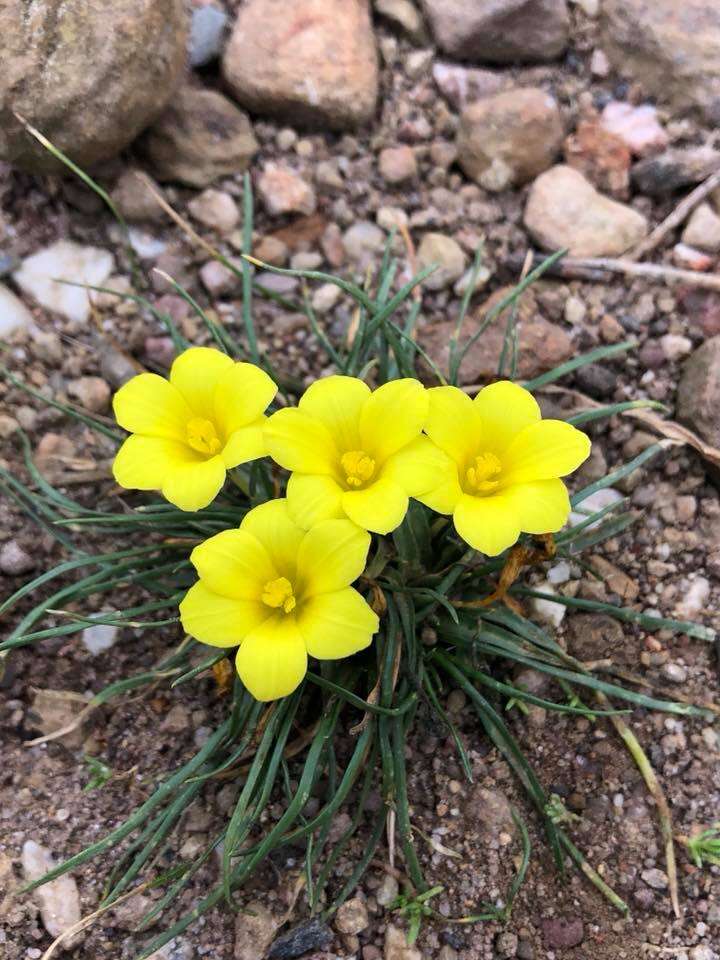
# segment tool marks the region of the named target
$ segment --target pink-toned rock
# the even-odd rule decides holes
[[[240,8],[233,33],[225,51],[222,66],[225,79],[237,101],[260,115],[270,115],[291,123],[345,129],[366,123],[373,117],[378,91],[378,62],[368,0],[248,0]]]
[[[673,248],[673,260],[678,267],[699,272],[704,272],[710,270],[715,261],[712,256],[685,243],[678,243]]]
[[[606,131],[619,137],[636,156],[642,156],[665,149],[670,139],[658,121],[656,108],[648,104],[637,106],[624,102],[612,101],[605,106],[601,116],[601,124]]]
[[[583,174],[596,188],[624,200],[629,194],[631,151],[621,138],[605,129],[596,118],[580,120],[575,133],[566,138],[564,147],[566,163]]]
[[[402,145],[395,147],[389,147],[382,150],[378,159],[378,165],[380,174],[387,183],[394,184],[401,183],[411,179],[417,175],[417,162],[413,149],[407,145]]]
[[[646,219],[634,209],[602,195],[577,171],[568,166],[561,165],[544,172],[533,184],[529,193],[524,215],[524,223],[529,233],[540,246],[550,251],[568,247],[570,256],[579,257],[619,256],[646,236],[648,227]]]
[[[530,290],[521,299],[518,314],[518,376],[527,379],[537,376],[571,357],[574,352],[572,340],[561,326],[551,323],[538,314],[538,303]],[[495,377],[504,342],[505,324],[502,317],[490,325],[480,338],[468,350],[460,370],[460,381],[464,384],[483,383]],[[456,321],[449,320],[422,328],[420,335],[421,344],[442,372],[448,373],[449,347]],[[506,287],[497,291],[473,314],[466,318],[460,345],[472,337],[487,314],[512,288]]]
[[[455,109],[461,110],[470,103],[487,96],[491,96],[498,93],[513,82],[500,72],[479,68],[468,68],[458,64],[443,62],[436,62],[433,66],[433,78],[438,88],[442,94]]]
[[[553,60],[561,54],[567,45],[569,33],[569,15],[565,0],[459,0],[422,0],[422,4],[436,40],[441,49],[451,57],[472,62],[509,63]]]
[[[268,213],[272,216],[294,213],[312,214],[315,210],[316,200],[314,189],[300,175],[290,168],[269,161],[258,179],[258,193]]]
[[[562,143],[563,127],[557,103],[549,94],[538,88],[515,88],[475,102],[463,111],[457,138],[458,160],[464,171],[484,188],[495,192],[527,182],[550,166],[559,152]]]

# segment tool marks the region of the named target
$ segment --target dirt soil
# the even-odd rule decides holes
[[[469,925],[431,921],[423,925],[415,952],[399,952],[386,943],[388,925],[404,929],[404,919],[380,906],[388,890],[386,845],[358,891],[370,919],[358,936],[332,929],[332,940],[305,955],[312,960],[353,957],[365,960],[490,960],[495,957],[601,960],[644,957],[710,960],[720,948],[720,867],[696,868],[679,847],[681,918],[673,917],[656,814],[639,772],[609,724],[536,711],[507,715],[546,789],[559,794],[578,819],[567,828],[589,861],[632,907],[625,920],[575,870],[557,874],[537,821],[506,764],[489,744],[458,690],[447,694],[472,762],[474,783],[465,782],[450,738],[421,718],[407,746],[416,841],[428,880],[444,888],[432,903],[443,916],[456,919],[503,898],[517,863],[520,846],[506,815],[508,801],[522,811],[531,831],[534,858],[509,922]],[[148,796],[159,773],[187,759],[227,712],[227,702],[210,676],[172,691],[162,687],[112,703],[68,741],[29,745],[38,734],[36,689],[89,694],[156,663],[181,639],[177,625],[143,632],[123,628],[110,650],[92,655],[77,636],[52,638],[11,654],[0,687],[0,955],[8,960],[37,960],[52,942],[32,897],[9,897],[20,881],[20,850],[32,838],[63,859],[104,835]],[[450,144],[456,117],[436,89],[428,69],[417,71],[417,50],[379,23],[380,41],[395,50],[383,67],[383,103],[374,131],[351,137],[322,134],[283,138],[277,126],[254,117],[263,161],[290,153],[296,168],[310,179],[321,161],[343,169],[343,185],[319,190],[319,211],[314,217],[279,220],[258,209],[257,242],[279,232],[293,251],[317,253],[328,223],[343,229],[389,205],[407,210],[416,240],[426,226],[459,236],[468,250],[483,235],[492,277],[477,302],[515,277],[504,265],[509,254],[524,254],[528,241],[520,223],[525,190],[462,195],[460,173],[434,164],[425,141]],[[619,484],[639,516],[637,524],[596,551],[603,580],[573,563],[559,589],[579,596],[621,602],[666,616],[685,615],[716,628],[720,594],[720,497],[697,454],[675,448]],[[602,401],[651,396],[673,409],[681,358],[658,353],[658,339],[671,332],[698,346],[706,335],[698,318],[720,311],[719,297],[618,279],[606,284],[547,280],[538,286],[534,309],[571,337],[575,351],[601,343],[600,324],[638,337],[639,351],[607,364],[610,378],[596,371],[568,383]],[[81,377],[98,377],[113,390],[122,382],[129,360],[141,368],[165,371],[169,357],[164,330],[146,312],[101,304],[89,324],[74,323],[29,304],[37,327],[13,336],[3,362],[48,397],[64,398]],[[609,656],[670,696],[718,703],[718,652],[708,643],[660,631],[654,635],[592,615],[569,613],[556,628],[558,637],[585,660]],[[4,169],[0,185],[10,260],[21,259],[59,237],[112,249],[122,275],[129,275],[129,263],[110,217],[78,182],[34,178]],[[667,792],[678,835],[717,821],[720,804],[720,757],[717,731],[707,722],[634,710],[628,721],[643,744]],[[10,419],[24,427],[35,451],[60,453],[58,487],[88,504],[119,495],[107,472],[110,443],[6,383],[0,382],[1,464],[19,477],[27,478]],[[511,71],[517,82],[539,84],[556,94],[570,130],[583,98],[627,98],[627,85],[590,74],[595,25],[575,7],[572,48],[560,64]],[[308,381],[326,369],[303,316],[258,299],[256,321],[262,345],[278,368]],[[197,274],[207,257],[172,225],[155,229],[167,246],[144,266],[162,265],[229,324],[240,324],[238,292],[210,296]],[[0,547],[14,541],[29,558],[22,574],[0,573],[0,595],[9,595],[29,577],[64,559],[64,550],[7,499],[0,501]],[[168,960],[245,958],[235,940],[236,917],[226,907],[209,913],[161,956]],[[195,854],[229,814],[236,784],[208,788],[171,842],[158,867]],[[596,452],[575,483],[578,487],[638,453],[651,441],[636,420],[616,418],[591,430]],[[129,932],[142,911],[131,906],[90,926],[71,955],[84,958],[130,958],[145,939]],[[246,895],[282,914],[303,855],[290,848],[264,865]],[[390,187],[377,176],[375,158],[380,149],[401,142],[420,143],[420,176],[409,186]],[[98,906],[112,854],[76,871],[83,915]],[[205,343],[205,332],[155,275],[145,292],[157,305],[172,310],[189,339]],[[423,293],[422,327],[455,315],[458,300],[448,291]],[[167,917],[184,912],[219,875],[213,858]],[[674,137],[710,143],[716,134],[689,121],[664,117]],[[330,337],[341,338],[351,318],[351,305],[343,300],[322,319]],[[657,224],[678,200],[636,196],[632,202]],[[87,755],[99,758],[113,770],[107,785],[89,792]],[[365,843],[362,830],[354,848],[336,866],[336,889]],[[168,200],[184,212],[195,191],[166,187]],[[111,550],[113,538],[79,533],[88,549]],[[136,157],[130,153],[101,174],[109,182]],[[143,592],[130,589],[112,602],[142,602]],[[30,606],[26,601],[2,623],[4,633]],[[240,177],[215,185],[239,198]],[[301,896],[288,926],[306,917]],[[99,609],[100,601],[90,596],[82,611]],[[567,311],[570,298],[586,310]]]

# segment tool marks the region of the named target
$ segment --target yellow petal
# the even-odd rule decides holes
[[[126,439],[118,451],[113,464],[113,475],[118,484],[127,489],[160,490],[167,476],[175,469],[198,461],[198,455],[185,445],[176,441],[158,437],[150,437],[133,434]]]
[[[186,436],[186,424],[192,416],[192,412],[178,390],[164,378],[152,373],[143,373],[131,379],[118,390],[113,399],[113,408],[116,419],[120,426],[133,433],[184,441]]]
[[[437,487],[417,497],[417,499],[436,512],[442,514],[449,515],[453,513],[463,493],[458,480],[457,468],[453,461],[446,471],[443,479]]]
[[[222,373],[233,367],[233,360],[227,355],[216,349],[207,347],[194,347],[185,351],[174,360],[169,375],[170,382],[180,392],[195,415],[204,418],[214,420],[214,410],[213,399],[216,386]]]
[[[407,494],[415,497],[434,489],[445,479],[450,469],[456,472],[455,463],[427,437],[421,435],[390,457],[386,462],[382,470],[382,476],[393,481],[403,488]]]
[[[524,532],[534,534],[553,533],[561,530],[567,521],[571,509],[567,490],[561,479],[549,479],[520,484],[512,487],[506,492],[516,507],[520,528]]]
[[[299,409],[323,423],[334,438],[337,446],[341,451],[356,450],[360,445],[359,425],[362,407],[371,394],[370,388],[362,380],[353,377],[333,375],[315,381],[304,393],[299,403]]]
[[[238,645],[248,633],[261,625],[268,616],[268,608],[256,601],[244,600],[222,596],[211,591],[203,582],[200,581],[191,587],[179,606],[182,625],[184,630],[193,637],[203,643],[219,647],[233,647]]]
[[[476,497],[465,494],[461,497],[454,512],[454,524],[458,533],[470,546],[489,556],[496,556],[516,542],[520,534],[519,522],[512,498],[502,493],[492,496]]]
[[[257,506],[247,513],[240,525],[240,529],[249,532],[265,547],[279,575],[285,577],[294,582],[297,565],[297,556],[305,531],[292,521],[289,515],[286,499],[276,499]]]
[[[391,480],[381,477],[377,482],[363,489],[343,492],[342,507],[347,516],[356,524],[366,530],[382,534],[388,533],[400,526],[408,507],[408,496],[398,484]]]
[[[295,408],[288,408],[277,411],[269,418],[265,427],[265,440],[269,454],[276,462],[288,470],[311,474],[333,474],[338,458],[338,452],[332,436],[323,423]]]
[[[199,510],[209,505],[214,499],[224,484],[226,472],[225,466],[220,456],[215,456],[208,459],[174,466],[166,477],[162,487],[163,496],[180,509],[189,512]]]
[[[473,402],[480,415],[482,423],[482,440],[484,449],[497,453],[503,451],[523,428],[541,419],[541,411],[536,401],[530,392],[510,381],[500,381],[489,385],[480,390]]]
[[[254,422],[231,433],[220,454],[227,469],[266,456],[267,450],[264,435],[264,428],[268,418],[262,416]]]
[[[380,464],[415,438],[421,433],[428,415],[428,393],[419,381],[408,378],[388,382],[377,388],[363,405],[360,418],[360,447]]]
[[[307,532],[300,546],[298,554],[298,578],[304,597],[339,590],[348,586],[360,576],[364,570],[371,539],[368,533],[347,519],[331,519],[318,524]]]
[[[307,655],[305,645],[294,615],[276,614],[259,626],[243,640],[236,658],[237,671],[244,685],[257,700],[270,701],[289,695],[300,685],[307,669]]]
[[[321,521],[343,517],[342,500],[343,490],[332,476],[293,473],[289,479],[287,487],[288,510],[293,521],[306,530]]]
[[[425,431],[432,441],[460,467],[464,470],[466,462],[476,450],[480,440],[481,423],[479,413],[473,402],[463,391],[452,385],[428,389],[429,412],[425,427]]]
[[[576,469],[589,455],[591,447],[589,437],[568,423],[555,420],[542,420],[523,429],[515,438],[505,452],[503,459],[503,481],[511,484],[564,476]]]
[[[349,656],[369,646],[379,627],[378,617],[364,599],[354,588],[347,588],[313,597],[303,605],[298,617],[298,625],[309,654],[319,660],[331,660]]]
[[[267,373],[252,363],[232,363],[229,368],[222,370],[215,387],[213,401],[213,417],[228,437],[239,429],[253,423],[257,422],[277,393],[277,386]]]
[[[241,599],[258,599],[266,583],[277,578],[278,574],[266,549],[255,536],[244,529],[222,531],[195,547],[191,554],[191,560],[203,582],[216,593]]]

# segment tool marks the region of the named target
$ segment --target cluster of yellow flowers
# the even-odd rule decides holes
[[[267,502],[249,511],[238,529],[221,532],[194,549],[191,559],[200,577],[179,606],[184,629],[199,641],[218,647],[239,647],[235,664],[245,686],[258,700],[270,700],[290,694],[305,676],[308,654],[318,659],[339,659],[367,647],[378,628],[378,616],[351,584],[364,572],[371,532],[387,534],[401,525],[412,496],[439,513],[452,516],[457,533],[472,547],[492,557],[514,544],[522,532],[538,534],[558,531],[566,523],[571,507],[562,478],[577,468],[591,452],[587,436],[563,421],[543,420],[533,395],[509,380],[484,387],[473,400],[454,385],[426,389],[417,379],[398,379],[371,390],[360,378],[330,375],[310,385],[296,407],[265,414],[278,389],[266,372],[210,348],[191,348],[174,360],[168,380],[147,372],[126,383],[113,398],[117,422],[131,433],[118,452],[112,472],[122,487],[157,491],[182,510],[193,512],[209,505],[221,489],[228,469],[267,455],[290,472],[286,498]]]

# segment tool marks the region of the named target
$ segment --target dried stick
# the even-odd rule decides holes
[[[597,282],[606,282],[608,273],[641,277],[666,283],[680,282],[695,287],[720,291],[720,275],[701,273],[660,264],[636,263],[629,259],[599,258],[564,258],[546,270],[546,275],[559,277],[565,279],[578,279]],[[522,260],[516,256],[505,261],[508,268],[516,270],[521,266]],[[534,266],[538,265],[545,259],[536,255],[534,259]]]
[[[635,247],[624,255],[624,259],[632,261],[639,260],[658,246],[665,238],[671,232],[683,222],[692,210],[716,188],[720,185],[720,168],[683,199],[665,219],[642,241]]]

